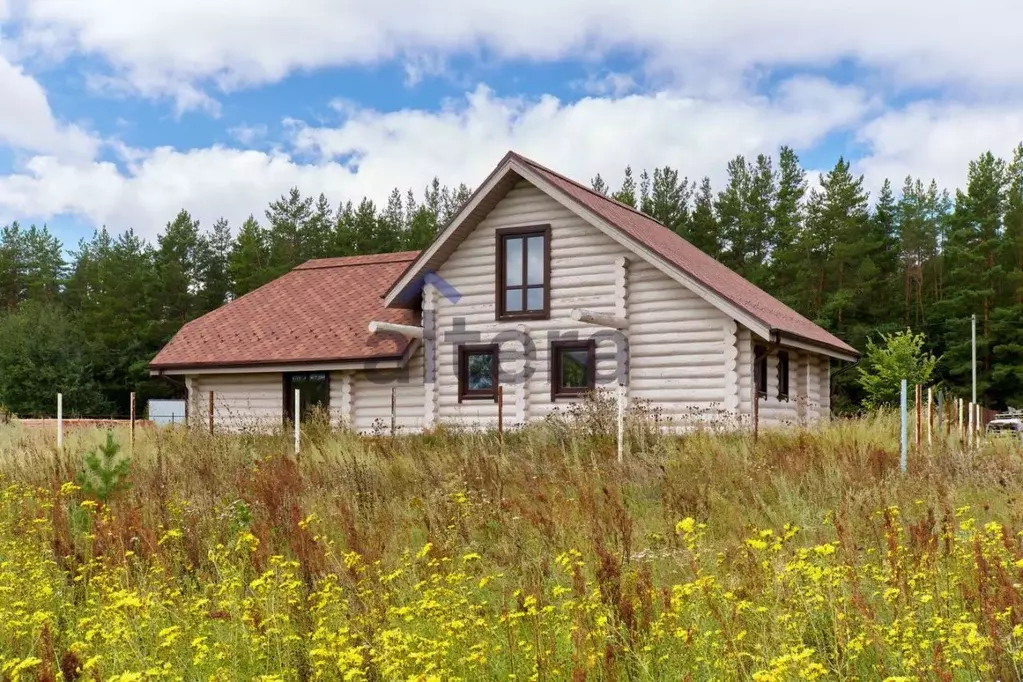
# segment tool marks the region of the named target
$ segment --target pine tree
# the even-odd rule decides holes
[[[720,257],[721,247],[719,233],[720,229],[713,207],[714,201],[711,184],[709,177],[704,177],[696,194],[692,216],[684,236],[688,241],[705,253],[716,258]]]
[[[747,269],[746,257],[749,252],[744,220],[744,198],[748,193],[750,182],[748,166],[743,156],[738,156],[729,162],[727,168],[728,178],[726,188],[719,193],[715,203],[715,211],[717,215],[722,243],[721,262],[743,276]]]
[[[750,165],[747,172],[749,183],[742,201],[742,216],[740,221],[743,237],[741,241],[746,247],[747,251],[742,260],[746,263],[745,276],[756,285],[767,286],[770,270],[769,259],[777,244],[773,215],[777,190],[771,158],[760,153],[757,158],[755,165]]]
[[[807,189],[806,175],[795,152],[790,147],[782,146],[779,153],[779,162],[777,192],[772,216],[776,243],[772,256],[770,277],[774,293],[782,300],[792,304],[798,304],[801,293],[805,288],[799,274],[804,268],[804,252],[799,248],[804,223],[805,213],[804,203]]]
[[[663,168],[655,168],[652,186],[650,211],[649,215],[678,234],[685,235],[688,230],[690,218],[690,205],[693,194],[693,189],[687,177],[679,178],[679,172],[665,165]]]
[[[637,207],[636,188],[636,184],[633,176],[633,172],[631,166],[627,166],[624,172],[624,178],[620,190],[611,195],[614,200],[632,207]]]
[[[233,240],[228,222],[221,217],[205,236],[203,243],[205,247],[200,256],[200,266],[202,285],[202,292],[200,296],[200,307],[203,313],[214,310],[229,300],[232,289],[229,264]]]
[[[292,188],[288,194],[271,203],[265,212],[267,227],[270,261],[269,265],[274,277],[283,275],[305,260],[310,247],[304,243],[308,226],[313,214],[312,197],[303,198],[298,188]]]
[[[321,193],[311,214],[305,225],[301,239],[301,261],[328,257],[334,255],[333,242],[335,220],[332,208],[325,195]]]
[[[168,224],[163,234],[158,237],[158,249],[156,255],[157,274],[160,282],[158,299],[161,311],[161,318],[167,326],[168,337],[179,327],[199,315],[203,311],[200,296],[202,277],[202,256],[206,247],[205,241],[199,230],[199,222],[193,220],[187,211],[181,210],[172,222]]]
[[[857,308],[857,299],[862,299],[864,283],[859,280],[859,256],[870,254],[876,247],[870,235],[868,215],[868,197],[863,188],[863,177],[852,177],[849,162],[841,157],[832,170],[820,178],[821,189],[812,191],[807,209],[807,229],[802,232],[802,247],[808,255],[806,271],[808,300],[804,301],[804,309],[830,329],[839,332],[846,329],[846,311]]]
[[[609,192],[609,187],[599,173],[591,180],[591,188],[596,192],[605,196],[607,196]]]
[[[947,243],[943,252],[946,281],[945,296],[935,307],[935,312],[944,318],[945,336],[945,350],[943,361],[949,377],[963,387],[969,385],[971,369],[970,317],[977,315],[978,399],[988,402],[987,391],[991,387],[993,360],[992,325],[996,304],[1005,275],[997,254],[1002,247],[1001,234],[1009,183],[1005,161],[988,152],[969,164],[966,192],[957,191]],[[997,402],[993,395],[990,402]]]
[[[270,267],[270,254],[267,234],[251,214],[243,223],[231,248],[228,265],[229,277],[233,285],[233,296],[238,297],[250,292],[273,279],[273,272]]]
[[[396,187],[389,196],[388,204],[377,220],[377,234],[374,238],[376,251],[382,253],[395,252],[401,250],[406,240],[406,227],[404,223],[404,208],[401,193]]]

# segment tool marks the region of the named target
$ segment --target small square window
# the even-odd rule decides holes
[[[552,400],[562,397],[577,397],[595,389],[596,362],[595,353],[595,340],[586,341],[556,342],[551,343],[551,394]]]
[[[472,346],[464,345],[459,347],[459,367],[458,371],[459,389],[459,401],[481,399],[497,400],[498,372],[498,344],[490,344],[481,346]]]
[[[789,400],[789,380],[790,376],[789,353],[781,350],[777,355],[778,359],[778,396],[779,400]]]

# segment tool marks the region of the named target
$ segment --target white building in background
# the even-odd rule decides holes
[[[753,416],[755,399],[761,425],[806,424],[829,416],[831,361],[855,361],[857,351],[704,253],[655,220],[515,153],[508,154],[428,248],[415,252],[309,261],[274,281],[184,326],[151,363],[152,374],[183,376],[188,392],[188,413],[205,423],[212,391],[215,426],[226,429],[263,428],[294,419],[293,389],[300,389],[302,413],[314,404],[328,409],[333,419],[363,432],[387,431],[392,423],[406,434],[441,424],[474,427],[496,426],[499,394],[505,425],[527,423],[581,399],[589,390],[622,386],[626,402],[656,412],[668,423],[685,424],[693,421],[746,422]]]

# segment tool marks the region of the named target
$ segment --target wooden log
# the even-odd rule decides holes
[[[368,329],[371,334],[375,334],[385,332],[397,333],[408,338],[416,338],[420,339],[424,338],[425,330],[421,327],[378,321],[371,321],[368,326]]]
[[[585,323],[616,329],[623,330],[628,328],[629,322],[624,318],[611,314],[576,308],[571,311],[570,316],[572,320]]]

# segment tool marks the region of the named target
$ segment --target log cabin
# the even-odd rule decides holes
[[[749,424],[756,413],[759,425],[808,424],[830,417],[831,366],[856,361],[857,350],[796,312],[648,216],[514,152],[508,153],[428,247],[421,251],[314,260],[184,326],[152,361],[151,374],[175,376],[185,384],[190,420],[205,424],[210,409],[217,430],[267,429],[301,419],[319,406],[334,422],[362,432],[416,432],[439,425],[485,428],[524,424],[565,408],[594,391],[612,390],[626,406],[656,414],[667,427],[687,428],[695,423]]]

